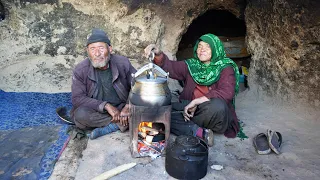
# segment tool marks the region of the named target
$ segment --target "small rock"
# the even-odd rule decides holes
[[[62,54],[66,54],[67,48],[63,46],[59,46],[58,51],[57,49],[57,54],[62,55]]]
[[[219,171],[223,169],[223,166],[221,165],[212,165],[211,168],[212,169]]]

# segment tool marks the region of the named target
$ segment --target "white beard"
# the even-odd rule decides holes
[[[90,58],[89,58],[91,63],[94,68],[102,68],[106,66],[108,64],[111,57],[110,56],[110,52],[108,48],[108,55],[109,56],[105,57],[104,61],[96,62],[95,62]]]
[[[95,62],[90,59],[91,63],[94,68],[102,68],[106,66],[108,62],[107,58],[103,61],[99,62]]]

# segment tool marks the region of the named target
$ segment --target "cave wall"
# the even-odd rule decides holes
[[[163,29],[161,20],[157,16],[153,16],[151,11],[147,9],[137,9],[134,14],[125,16],[128,10],[125,4],[117,3],[117,1],[97,1],[93,2],[85,0],[81,1],[35,0],[14,0],[2,1],[7,11],[5,20],[0,22],[0,37],[1,41],[0,48],[0,89],[7,91],[29,91],[52,92],[66,92],[70,91],[72,69],[79,61],[83,60],[85,53],[85,44],[87,36],[92,28],[96,27],[104,29],[109,35],[113,45],[115,52],[129,57],[135,65],[139,64],[140,56],[140,50],[146,45],[142,43],[157,41],[155,40]]]
[[[320,76],[319,68],[319,23],[319,3],[315,0],[300,1],[278,0],[226,0],[222,1],[206,0],[104,0],[1,0],[5,7],[6,18],[0,22],[0,89],[9,91],[70,92],[71,74],[75,65],[85,57],[85,46],[86,38],[92,28],[96,27],[104,29],[110,37],[114,52],[128,57],[135,67],[139,68],[148,61],[142,57],[144,47],[151,43],[157,43],[165,53],[174,59],[182,36],[186,31],[193,20],[210,9],[226,10],[245,20],[247,28],[246,42],[249,50],[252,55],[252,60],[249,77],[249,84],[252,91],[261,92],[280,100],[288,101],[300,99],[316,107],[320,106],[319,80]],[[176,88],[177,83],[170,81],[172,87]]]
[[[286,0],[249,0],[245,13],[247,28],[247,45],[252,57],[249,82],[252,90],[262,92],[276,99],[292,103],[303,103],[310,106],[320,108],[320,10],[320,1],[312,0],[301,1],[297,0],[292,1]]]
[[[180,38],[194,18],[208,9],[215,8],[227,8],[239,17],[244,8],[238,5],[239,0],[219,2],[195,1],[161,0],[46,0],[1,0],[5,7],[6,18],[0,22],[0,69],[0,89],[7,91],[29,91],[52,92],[66,92],[70,91],[72,68],[85,57],[85,44],[87,36],[92,28],[96,27],[104,29],[110,37],[114,52],[128,57],[137,69],[148,61],[142,57],[143,50],[149,43],[156,43],[172,58],[177,50]]]

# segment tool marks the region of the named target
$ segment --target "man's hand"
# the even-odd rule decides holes
[[[120,111],[115,107],[108,103],[106,103],[105,108],[107,111],[112,117],[111,123],[112,122],[116,123],[120,121]]]
[[[128,125],[128,122],[130,114],[129,108],[129,104],[126,104],[122,110],[121,109],[120,117],[120,121],[121,125],[126,126]]]

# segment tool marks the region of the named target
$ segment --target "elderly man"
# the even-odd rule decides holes
[[[72,102],[73,106],[71,112],[71,117],[78,128],[85,130],[89,130],[93,129],[90,135],[90,140],[118,130],[125,131],[128,127],[129,109],[128,96],[131,86],[131,82],[132,78],[131,74],[136,72],[136,70],[131,64],[127,58],[122,56],[111,54],[112,48],[110,41],[106,33],[99,29],[93,29],[91,34],[88,38],[87,43],[87,48],[88,58],[85,59],[76,66],[73,72],[72,81]]]

